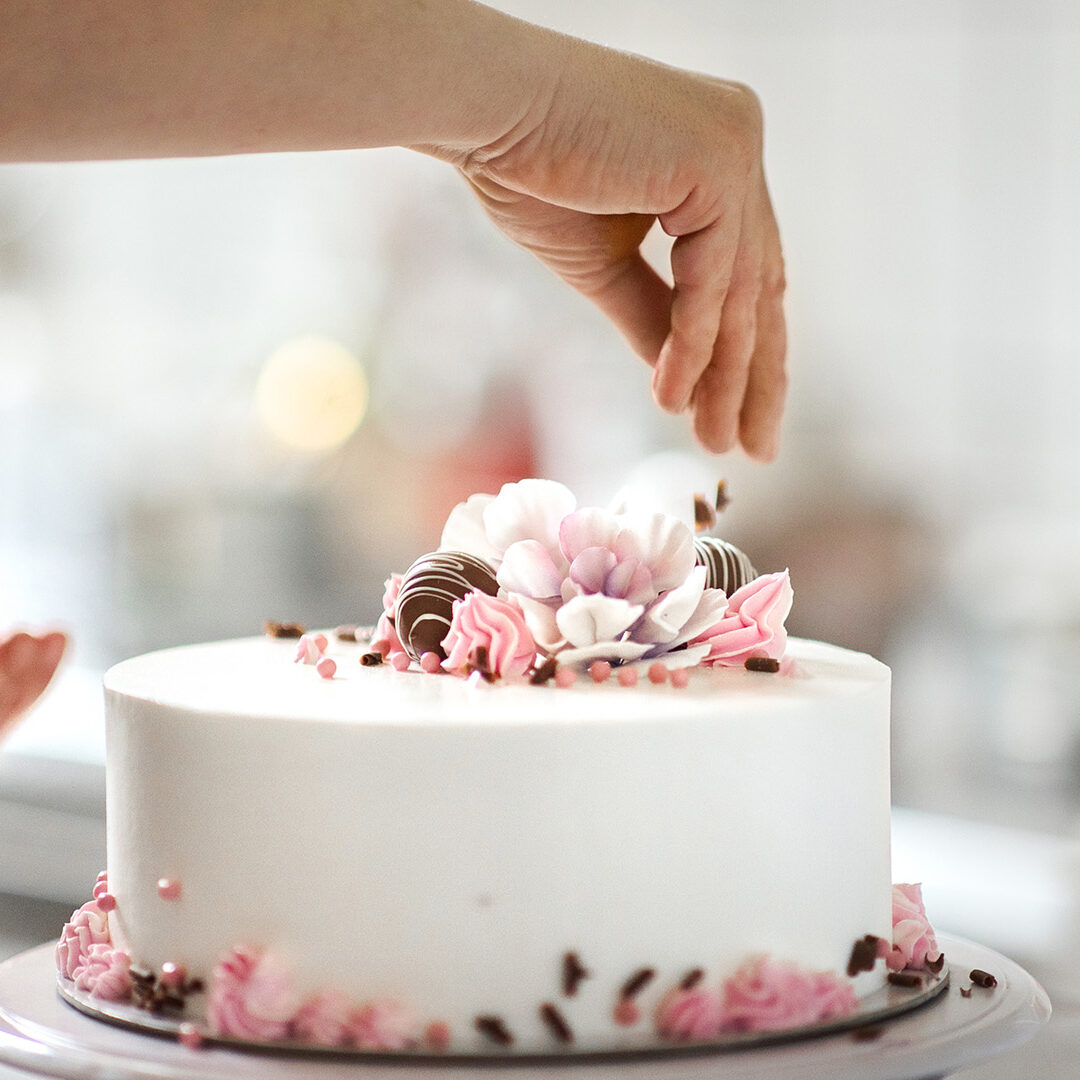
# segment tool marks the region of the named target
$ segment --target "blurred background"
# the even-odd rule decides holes
[[[719,527],[765,570],[790,567],[797,596],[791,630],[874,653],[893,667],[897,879],[922,879],[936,922],[1015,956],[1046,982],[1058,1008],[1052,1037],[971,1077],[1015,1076],[1016,1062],[1049,1077],[1066,1039],[1080,1055],[1075,964],[1080,958],[1080,439],[1080,253],[1080,8],[1069,0],[722,0],[500,0],[495,6],[545,25],[753,85],[766,106],[766,168],[788,259],[791,389],[781,458],[769,468],[697,452],[684,419],[662,416],[651,403],[648,371],[590,306],[498,235],[450,168],[402,150],[157,162],[0,167],[0,629],[62,625],[75,636],[62,676],[0,751],[0,957],[52,936],[104,863],[101,674],[114,661],[161,646],[258,632],[267,617],[319,625],[375,621],[385,576],[436,545],[445,513],[460,498],[530,474],[562,479],[586,502],[605,501],[627,482],[657,491],[708,491],[724,477],[733,500]],[[667,249],[660,235],[648,241],[661,262]]]

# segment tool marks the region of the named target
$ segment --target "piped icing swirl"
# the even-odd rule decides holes
[[[272,1041],[286,1038],[290,1030],[290,1022],[298,1010],[299,1002],[289,972],[273,955],[241,945],[223,956],[215,968],[212,976],[207,1009],[207,1020],[211,1033],[258,1041]]]

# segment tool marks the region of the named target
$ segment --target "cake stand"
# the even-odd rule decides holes
[[[568,1057],[521,1063],[508,1059],[456,1062],[316,1057],[279,1053],[245,1053],[212,1046],[193,1051],[173,1041],[122,1029],[90,1018],[66,1004],[57,993],[52,943],[27,951],[0,965],[0,1065],[30,1075],[79,1080],[295,1080],[537,1080],[932,1080],[1015,1048],[1032,1038],[1051,1016],[1050,1000],[1034,978],[1017,964],[987,948],[954,936],[938,935],[952,973],[950,987],[928,1003],[873,1027],[779,1044],[715,1051],[691,1051],[578,1061]],[[975,985],[967,997],[968,972],[976,968],[994,974],[998,984],[990,990]]]

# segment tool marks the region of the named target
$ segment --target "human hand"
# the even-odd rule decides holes
[[[762,120],[758,100],[747,87],[571,40],[564,75],[552,96],[505,137],[457,162],[497,226],[600,307],[643,359],[654,366],[653,389],[657,403],[671,412],[692,411],[696,438],[709,450],[722,453],[739,442],[751,457],[769,461],[777,454],[785,388],[784,270],[779,235],[762,168]],[[671,253],[672,289],[648,263],[639,246],[656,220],[674,240]]]
[[[0,642],[0,737],[37,699],[45,689],[58,667],[66,646],[66,638],[63,633],[53,632],[38,636],[23,632],[17,632]]]

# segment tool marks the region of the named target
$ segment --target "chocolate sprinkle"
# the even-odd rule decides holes
[[[995,976],[987,972],[980,969],[973,969],[969,974],[969,978],[973,984],[983,988],[991,989],[997,986],[997,980]]]
[[[901,971],[899,972],[890,972],[887,976],[887,982],[892,985],[905,988],[921,988],[923,984],[923,978],[919,973],[910,971]]]
[[[961,996],[965,998],[970,998],[972,995],[972,987],[968,986],[970,987],[965,988],[961,987],[960,992]]]
[[[750,657],[743,663],[746,670],[755,672],[778,673],[780,666],[778,659],[767,657]]]
[[[335,635],[337,639],[343,642],[355,642],[358,640],[357,635],[357,627],[353,626],[340,626],[335,631]]]
[[[685,976],[680,984],[680,989],[684,991],[692,990],[704,977],[704,970],[701,968],[694,968]]]
[[[373,651],[364,653],[361,656],[360,661],[363,666],[379,666],[384,662],[384,658],[381,653]]]
[[[882,1037],[885,1031],[884,1027],[879,1025],[869,1025],[855,1028],[852,1033],[852,1038],[857,1042],[865,1042],[874,1041]]]
[[[542,685],[549,681],[555,674],[558,664],[557,659],[553,656],[546,659],[533,673],[530,679],[531,685]]]
[[[731,501],[726,489],[726,480],[720,480],[717,485],[715,501],[715,509],[718,513],[724,511]]]
[[[626,982],[620,990],[620,998],[624,1000],[632,999],[654,979],[656,974],[655,970],[651,968],[642,968],[633,974]]]
[[[562,973],[562,987],[564,995],[570,997],[576,996],[581,981],[592,974],[583,966],[576,952],[568,952],[563,956]]]
[[[879,945],[882,939],[869,933],[863,938],[858,940],[853,944],[847,967],[847,973],[849,977],[855,977],[858,973],[872,971],[878,958]]]
[[[268,620],[264,622],[264,631],[268,636],[276,638],[298,638],[302,636],[306,629],[300,624],[292,622],[280,622]]]
[[[942,971],[945,961],[945,956],[942,952],[935,961],[924,960],[924,967],[932,974],[937,975]]]
[[[709,504],[704,495],[694,493],[694,509],[695,531],[700,532],[713,528],[716,523],[716,514],[714,508]]]
[[[539,1012],[542,1020],[549,1028],[557,1039],[564,1043],[573,1043],[573,1032],[559,1011],[553,1003],[548,1002],[541,1005]]]
[[[503,1021],[500,1017],[492,1015],[482,1015],[476,1017],[474,1023],[477,1030],[497,1044],[504,1047],[512,1044],[514,1040],[512,1035],[507,1029]]]

